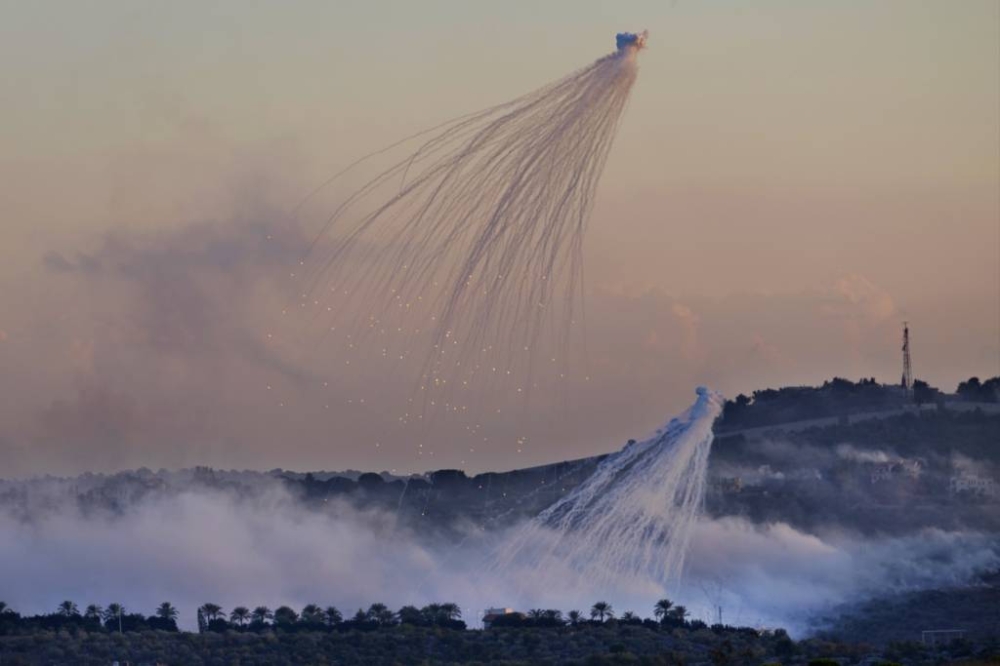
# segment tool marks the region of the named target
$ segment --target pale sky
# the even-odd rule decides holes
[[[994,0],[867,2],[520,1],[498,2],[60,2],[0,1],[0,476],[201,464],[223,467],[343,469],[511,468],[607,451],[652,429],[691,402],[695,385],[708,384],[730,395],[763,387],[822,381],[835,375],[897,381],[901,321],[911,321],[915,375],[951,391],[961,378],[1000,375],[1000,4]],[[612,51],[617,31],[650,29],[649,47],[601,185],[585,249],[590,382],[565,386],[557,406],[543,398],[517,414],[485,415],[477,444],[447,426],[402,432],[378,399],[395,381],[376,367],[338,374],[336,396],[321,414],[296,398],[304,361],[271,355],[259,340],[272,310],[264,283],[294,257],[295,247],[260,252],[255,243],[262,229],[277,230],[302,195],[353,159],[409,133],[532,90]],[[284,405],[259,387],[282,385]]]

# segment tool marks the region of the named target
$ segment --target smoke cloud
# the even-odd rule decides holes
[[[974,532],[929,529],[899,537],[864,538],[846,534],[817,535],[803,532],[783,523],[756,525],[736,517],[702,521],[694,534],[686,588],[692,604],[714,622],[718,605],[724,608],[724,622],[786,627],[802,636],[815,618],[835,607],[887,594],[968,584],[976,574],[1000,567],[1000,541],[996,536]]]
[[[51,485],[46,491],[39,480],[36,492],[48,492],[47,510],[29,516],[0,513],[0,569],[19,573],[4,579],[0,597],[21,613],[50,612],[66,597],[81,603],[123,602],[130,611],[149,613],[165,599],[180,607],[182,625],[192,628],[197,606],[209,601],[225,606],[332,604],[347,612],[380,601],[395,607],[439,601],[459,602],[470,624],[485,607],[504,605],[524,610],[537,607],[587,610],[596,599],[608,600],[618,611],[633,610],[648,616],[656,599],[666,596],[689,607],[695,617],[715,621],[717,605],[723,606],[725,622],[788,627],[800,636],[807,631],[809,619],[836,605],[886,593],[967,582],[976,572],[1000,565],[1000,547],[995,538],[969,532],[928,531],[899,538],[866,540],[843,535],[817,536],[780,524],[755,526],[739,518],[704,519],[695,526],[684,584],[669,590],[654,581],[615,580],[614,572],[601,572],[602,585],[582,584],[578,573],[555,566],[491,572],[484,566],[497,544],[508,538],[506,533],[482,535],[469,530],[463,540],[444,542],[398,522],[391,512],[364,511],[337,501],[317,510],[305,508],[278,483],[259,482],[254,492],[213,491],[194,487],[148,496],[117,513],[83,514]]]

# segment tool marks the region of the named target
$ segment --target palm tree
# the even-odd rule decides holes
[[[665,598],[657,601],[654,607],[654,615],[656,619],[662,622],[667,616],[673,606],[673,602]]]
[[[324,617],[327,625],[331,627],[342,622],[343,621],[343,617],[340,611],[335,606],[328,606],[324,611]]]
[[[0,615],[8,614],[12,614],[14,613],[13,609],[9,607],[9,606],[6,602],[0,601]]]
[[[425,606],[421,609],[421,613],[425,619],[425,623],[432,625],[437,624],[441,617],[441,605],[436,603],[432,603]]]
[[[593,606],[590,612],[591,619],[598,619],[602,624],[606,619],[614,618],[614,613],[611,605],[603,601],[598,601]]]
[[[454,603],[444,603],[442,604],[432,603],[421,609],[421,614],[425,617],[428,624],[437,625],[443,625],[450,621],[461,619],[461,611],[458,605]]]
[[[202,605],[199,609],[207,622],[222,618],[223,614],[221,606],[213,603],[207,603]]]
[[[159,605],[155,611],[156,616],[166,621],[176,620],[179,614],[178,610],[169,602],[164,602]]]
[[[64,617],[72,617],[80,615],[77,605],[74,602],[67,600],[60,603],[57,610],[58,614]]]
[[[102,620],[107,621],[117,618],[126,611],[120,603],[113,602],[109,604],[102,614]]]
[[[281,606],[275,610],[273,618],[274,617],[275,624],[285,626],[293,624],[298,621],[298,614],[291,608],[287,606]]]
[[[234,608],[230,614],[230,621],[236,623],[241,628],[244,626],[251,616],[251,612],[247,607],[239,606]]]
[[[95,619],[99,620],[103,617],[104,611],[99,605],[95,604],[89,604],[86,608],[84,612],[84,617],[87,619]]]
[[[565,624],[561,611],[556,609],[548,609],[543,611],[541,619],[550,625],[555,626],[560,626]]]
[[[621,618],[624,621],[629,622],[634,621],[639,619],[637,615],[632,611],[626,611]]]
[[[381,626],[390,626],[396,623],[396,616],[394,612],[388,609],[387,605],[380,603],[375,603],[370,606],[367,612],[367,618]]]
[[[252,622],[264,623],[271,619],[273,619],[274,615],[267,606],[259,606],[254,608],[251,614]]]
[[[462,614],[459,606],[454,603],[444,603],[440,605],[440,612],[449,620],[457,620],[461,619]]]
[[[109,604],[103,615],[103,618],[106,623],[117,619],[118,623],[119,633],[123,633],[122,620],[122,616],[125,612],[125,608],[119,603],[114,602]]]
[[[582,613],[577,610],[571,610],[567,615],[572,626],[577,626],[582,618]]]
[[[419,609],[412,605],[408,605],[403,607],[396,613],[401,623],[413,625],[421,625],[427,623],[430,619]]]
[[[316,604],[308,604],[303,609],[300,618],[301,621],[305,623],[321,623],[324,619],[324,613],[320,606]]]
[[[685,619],[689,614],[685,607],[681,605],[676,605],[671,611],[671,617],[676,620],[683,623]]]

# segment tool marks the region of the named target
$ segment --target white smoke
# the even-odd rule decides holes
[[[878,450],[859,449],[849,444],[841,444],[836,447],[836,454],[842,459],[860,463],[888,463],[894,460],[898,460],[898,456],[891,456],[884,451]]]
[[[169,600],[182,610],[182,626],[193,627],[195,607],[206,602],[232,606],[332,604],[349,613],[378,601],[396,607],[442,601],[457,601],[472,625],[485,607],[586,609],[597,599],[648,616],[656,600],[665,596],[688,606],[696,617],[715,622],[720,605],[727,623],[786,627],[801,635],[814,617],[840,604],[883,594],[966,583],[978,572],[1000,567],[1000,545],[995,535],[958,531],[926,530],[901,537],[870,538],[841,534],[809,534],[784,524],[755,525],[741,518],[697,519],[713,420],[719,409],[719,395],[703,390],[695,406],[649,441],[630,445],[607,459],[590,480],[532,521],[498,534],[469,534],[460,543],[446,542],[400,524],[393,512],[360,510],[343,502],[331,502],[320,509],[305,507],[276,479],[255,477],[252,490],[210,490],[174,479],[160,492],[124,499],[123,513],[81,513],[61,482],[38,481],[34,507],[7,501],[0,513],[0,571],[17,573],[0,578],[0,598],[22,613],[50,612],[65,598],[81,604],[123,602],[129,611],[149,613],[160,603]],[[535,552],[547,555],[542,561],[527,556],[526,537],[538,540]],[[497,541],[509,556],[502,567],[495,567]],[[9,500],[19,492],[17,483],[0,488]],[[76,489],[86,490],[86,477],[79,478]]]
[[[565,566],[578,572],[581,579],[610,587],[627,580],[667,585],[675,583],[681,575],[693,525],[702,510],[713,424],[722,410],[723,396],[705,388],[698,388],[698,401],[682,416],[672,420],[651,439],[631,444],[606,458],[590,477],[507,539],[498,554],[497,571],[526,568],[548,570],[554,566]]]
[[[837,606],[887,594],[967,584],[980,572],[1000,568],[1000,542],[995,535],[928,529],[901,537],[867,538],[845,535],[812,535],[783,523],[756,525],[737,517],[702,521],[696,529],[689,558],[690,565],[685,593],[692,607],[707,620],[716,621],[718,605],[729,611],[723,618],[726,623],[785,627],[801,635],[818,615]]]
[[[502,573],[483,571],[489,553],[483,541],[470,540],[463,546],[427,542],[397,524],[393,515],[338,505],[325,512],[309,511],[277,487],[251,500],[231,493],[202,491],[145,499],[121,516],[84,516],[68,508],[28,523],[0,514],[0,570],[13,573],[0,579],[0,598],[22,613],[52,612],[63,599],[103,604],[119,600],[129,611],[149,613],[162,601],[170,601],[181,609],[181,625],[193,628],[196,606],[211,601],[224,607],[286,604],[299,608],[308,603],[334,604],[347,613],[380,601],[393,607],[442,601],[457,601],[473,625],[479,610],[496,604],[525,609],[539,607],[587,610],[595,600],[608,600],[618,611],[633,610],[648,617],[656,599],[666,596],[689,607],[696,617],[715,621],[715,605],[723,605],[727,623],[788,627],[800,636],[807,628],[809,618],[837,604],[886,593],[964,583],[978,571],[1000,566],[1000,549],[994,537],[971,533],[931,531],[893,539],[819,538],[782,524],[757,526],[740,519],[702,520],[695,526],[683,585],[666,587],[653,578],[614,577],[616,572],[593,570],[594,579],[588,583],[571,567],[557,563],[544,569],[512,568]]]

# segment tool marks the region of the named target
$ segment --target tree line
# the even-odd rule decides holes
[[[286,604],[273,609],[267,606],[237,606],[227,612],[217,603],[205,603],[196,609],[198,632],[261,631],[278,629],[286,632],[305,631],[370,631],[401,625],[462,630],[468,628],[456,603],[432,603],[420,608],[408,605],[394,611],[382,603],[375,603],[347,618],[335,605],[306,604],[299,612]],[[76,628],[81,630],[120,633],[150,630],[177,632],[178,609],[170,602],[162,602],[151,615],[129,612],[121,603],[113,602],[104,607],[90,603],[82,611],[74,601],[65,600],[51,613],[24,617],[0,600],[0,633],[15,633],[19,630]],[[705,628],[705,622],[689,621],[687,608],[662,598],[653,607],[653,619],[640,617],[630,610],[617,617],[614,608],[606,601],[597,601],[589,610],[589,621],[581,611],[572,610],[567,613],[553,609],[533,609],[524,613],[515,612],[489,617],[487,623],[490,627],[555,627],[610,623],[696,628]]]
[[[405,606],[397,611],[390,610],[384,603],[374,603],[366,610],[359,609],[352,617],[347,618],[334,606],[321,607],[317,604],[308,604],[299,611],[284,605],[272,610],[266,606],[249,607],[237,606],[227,613],[217,603],[205,603],[196,610],[198,632],[257,631],[276,629],[291,631],[370,630],[402,624],[430,627],[439,627],[463,630],[467,625],[461,620],[461,610],[456,603],[433,603],[423,607]],[[151,615],[130,612],[120,603],[110,603],[106,608],[93,603],[81,610],[75,602],[67,600],[59,604],[53,613],[30,616],[22,616],[4,602],[0,601],[0,634],[23,629],[50,629],[77,628],[88,631],[126,632],[148,630],[178,632],[179,610],[170,602],[162,602]]]
[[[7,603],[0,601],[0,634],[15,633],[26,630],[80,629],[84,631],[97,632],[103,631],[120,633],[145,630],[156,630],[174,632],[178,631],[177,623],[178,611],[171,603],[164,602],[150,616],[128,612],[122,604],[114,602],[105,607],[95,604],[89,604],[81,611],[75,602],[67,600],[60,603],[53,613],[30,616],[23,616],[10,607]]]
[[[617,618],[614,608],[606,601],[598,601],[589,610],[589,620],[580,610],[572,610],[564,615],[559,609],[532,609],[525,613],[515,612],[488,618],[489,626],[494,627],[543,627],[578,626],[582,624],[603,624],[611,622],[628,625],[665,626],[677,627],[702,628],[706,626],[702,621],[687,621],[689,613],[684,606],[675,604],[668,599],[662,599],[657,601],[653,608],[653,619],[641,617],[633,611],[626,611]]]

